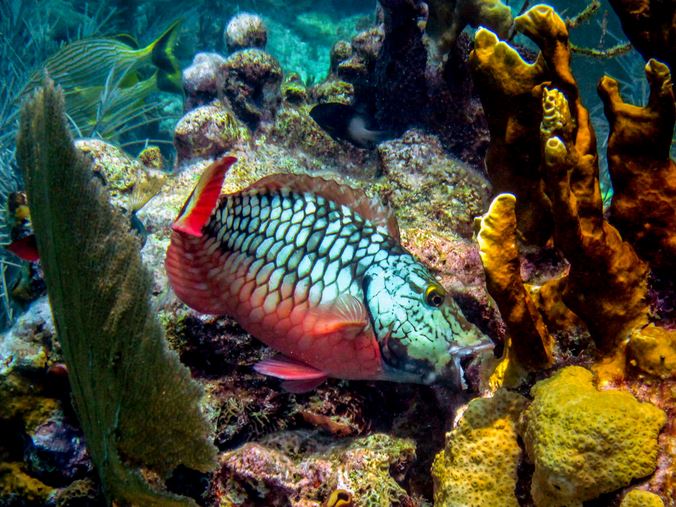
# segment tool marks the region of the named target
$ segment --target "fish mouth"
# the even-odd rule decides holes
[[[452,357],[454,379],[456,386],[463,390],[467,390],[470,383],[467,375],[469,367],[476,357],[483,352],[493,350],[495,345],[492,341],[488,340],[472,346],[453,346],[449,348],[449,353]]]

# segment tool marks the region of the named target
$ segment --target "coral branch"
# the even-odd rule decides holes
[[[565,23],[568,28],[574,28],[578,26],[582,23],[587,20],[591,17],[600,9],[601,5],[600,0],[592,0],[584,9],[575,16],[571,18],[566,19]]]
[[[604,50],[589,48],[578,46],[571,43],[570,47],[572,52],[579,54],[596,58],[610,58],[623,55],[631,51],[632,47],[631,43],[623,43]]]

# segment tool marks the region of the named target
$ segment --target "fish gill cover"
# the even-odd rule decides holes
[[[138,471],[145,467],[164,477],[180,464],[207,472],[214,464],[214,448],[207,438],[209,428],[198,407],[201,391],[175,353],[167,348],[159,322],[153,315],[148,301],[151,279],[140,258],[137,238],[128,232],[126,222],[109,203],[107,195],[91,172],[89,165],[75,148],[65,122],[63,95],[49,81],[23,107],[17,150],[19,162],[25,177],[28,196],[57,333],[68,369],[75,407],[108,502],[123,501],[139,505],[188,505],[192,501],[150,486]]]

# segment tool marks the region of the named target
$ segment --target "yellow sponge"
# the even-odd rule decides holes
[[[584,368],[573,366],[560,370],[550,378],[537,383],[531,390],[534,400],[523,416],[520,428],[528,455],[535,465],[531,489],[536,506],[558,507],[581,507],[583,502],[628,485],[635,479],[650,475],[655,469],[658,450],[657,435],[666,421],[665,412],[648,403],[640,403],[629,393],[617,390],[597,391],[592,382],[592,373]]]
[[[434,483],[434,506],[439,507],[518,507],[515,491],[517,476],[517,468],[521,454],[521,450],[517,442],[516,421],[527,404],[527,400],[522,395],[500,388],[492,398],[478,398],[471,401],[456,428],[446,435],[446,448],[436,456],[432,468]]]
[[[659,496],[650,492],[636,489],[630,491],[621,501],[620,507],[664,507],[664,503]]]

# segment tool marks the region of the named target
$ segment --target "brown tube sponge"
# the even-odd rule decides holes
[[[644,108],[625,103],[620,95],[617,81],[606,76],[599,83],[598,91],[604,103],[605,112],[610,124],[610,134],[608,142],[608,163],[614,189],[614,194],[611,209],[611,221],[634,247],[642,258],[648,261],[654,269],[673,272],[676,268],[676,163],[670,157],[670,148],[676,115],[676,108],[671,76],[667,66],[655,60],[650,60],[646,65],[645,70],[650,86],[650,100]]]
[[[496,302],[509,331],[510,339],[508,350],[509,358],[527,369],[534,369],[549,366],[552,362],[551,348],[552,339],[542,318],[520,276],[520,266],[516,235],[515,197],[510,194],[500,194],[493,201],[488,211],[480,220],[480,231],[477,236],[482,263],[485,271],[488,291]]]

